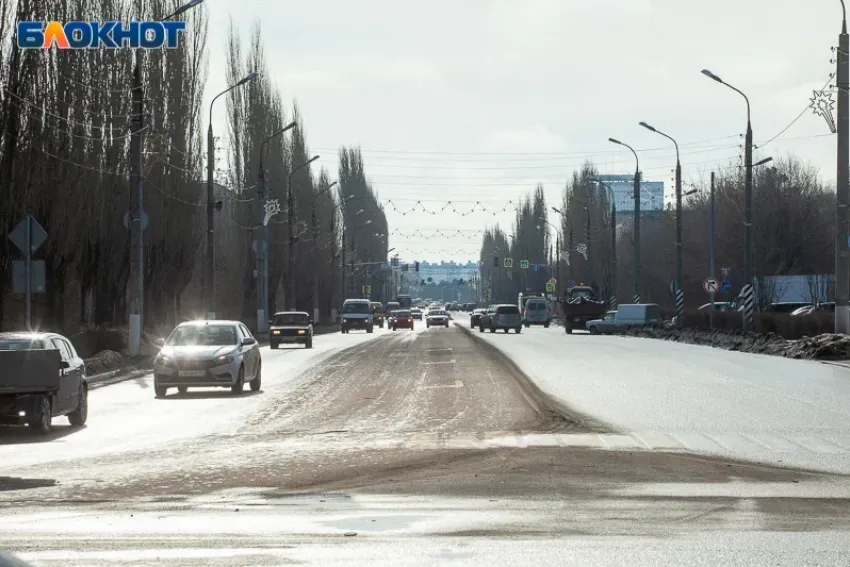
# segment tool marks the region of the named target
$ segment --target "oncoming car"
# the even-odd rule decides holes
[[[426,319],[426,325],[429,329],[432,326],[443,326],[447,328],[449,327],[449,318],[448,313],[442,310],[434,310],[428,312]]]
[[[281,343],[298,344],[302,344],[308,349],[312,349],[313,333],[313,321],[308,313],[292,311],[293,312],[278,312],[270,322],[269,341],[271,349],[278,349]]]
[[[156,397],[165,397],[169,388],[176,387],[180,393],[185,393],[189,387],[229,387],[234,394],[242,394],[245,381],[249,382],[252,392],[261,388],[261,370],[262,364],[259,345],[245,325],[237,321],[202,320],[182,323],[174,329],[167,339],[157,341],[162,347],[154,362],[154,387]]]
[[[393,312],[393,317],[391,327],[393,331],[397,330],[399,328],[409,328],[410,330],[414,330],[414,320],[410,311],[406,310],[397,310]]]
[[[353,329],[360,329],[364,330],[368,333],[373,333],[374,326],[372,310],[369,299],[349,299],[344,302],[342,310],[341,332],[345,334],[349,332]]]

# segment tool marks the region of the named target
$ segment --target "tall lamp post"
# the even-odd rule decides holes
[[[286,289],[288,308],[294,311],[296,308],[296,299],[294,291],[294,260],[295,253],[294,246],[295,240],[294,223],[295,219],[294,214],[294,193],[292,185],[292,179],[294,174],[298,171],[307,167],[320,158],[317,154],[305,162],[293,168],[289,173],[287,185],[288,197],[287,201],[288,233],[288,248],[287,289]]]
[[[842,10],[842,24],[836,61],[837,111],[836,129],[837,135],[837,191],[835,265],[835,333],[850,333],[850,219],[848,212],[850,205],[850,111],[848,93],[850,86],[850,58],[847,53],[850,48],[850,37],[847,30],[847,21],[845,1],[841,0]]]
[[[142,140],[144,125],[144,99],[142,75],[142,49],[136,49],[134,55],[134,65],[131,90],[132,94],[132,110],[129,190],[130,196],[127,226],[130,232],[130,272],[128,282],[129,316],[129,340],[128,349],[131,357],[139,356],[141,349],[141,340],[143,325],[144,301],[144,258],[143,219],[144,213],[142,209],[143,197],[143,184],[141,176],[143,155],[142,150],[143,144]],[[166,21],[176,17],[201,4],[204,0],[191,0],[178,8],[171,14],[160,21]],[[138,1],[139,15],[143,10],[142,0]]]
[[[640,122],[641,126],[668,139],[673,142],[676,152],[675,188],[676,202],[676,298],[675,296],[677,324],[682,324],[684,306],[683,283],[683,254],[682,231],[682,172],[681,168],[679,147],[677,141],[667,134],[657,129],[645,122]]]
[[[265,206],[268,202],[269,195],[265,176],[264,161],[264,152],[267,143],[295,127],[297,123],[293,122],[264,139],[260,146],[259,167],[259,189],[261,206],[257,207],[259,216],[262,220],[258,225],[258,230],[262,231],[260,236],[256,240],[255,248],[257,281],[257,298],[258,302],[257,317],[257,330],[262,333],[268,330],[267,324],[269,312],[269,243],[270,239],[268,225],[265,221]]]
[[[215,251],[214,228],[214,215],[217,205],[214,200],[214,157],[215,153],[212,121],[213,107],[216,100],[225,94],[253,80],[258,76],[256,72],[251,72],[250,74],[218,94],[213,98],[210,104],[209,121],[207,137],[208,152],[207,161],[207,212],[206,259],[205,300],[207,315],[207,319],[215,319]]]
[[[753,173],[753,135],[751,121],[751,108],[749,99],[742,91],[726,82],[707,69],[702,69],[702,74],[731,89],[741,95],[746,102],[747,114],[747,122],[745,138],[745,217],[744,221],[745,233],[744,284],[753,285],[753,277],[752,256],[753,252],[752,229]],[[745,310],[744,325],[744,330],[752,330],[751,312]]]
[[[636,160],[636,168],[634,178],[634,279],[634,292],[633,303],[640,303],[641,297],[641,283],[640,278],[641,274],[640,255],[641,255],[640,244],[641,207],[639,158],[635,150],[630,146],[614,138],[609,138],[610,142],[628,148],[633,154]]]
[[[315,194],[311,203],[311,224],[312,228],[314,245],[318,245],[319,235],[319,225],[315,210],[315,206],[317,199],[321,196],[326,194],[334,187],[338,185],[338,181],[334,181]],[[313,315],[314,323],[318,325],[320,314],[319,301],[318,262],[313,262]]]

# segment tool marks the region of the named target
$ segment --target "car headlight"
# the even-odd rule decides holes
[[[306,334],[306,331],[302,329],[299,329],[297,332],[298,335],[302,335]]]
[[[280,330],[273,330],[272,333],[274,335],[280,335]]]
[[[156,357],[155,362],[155,364],[161,365],[165,366],[170,364],[172,361],[172,359],[166,355],[160,354]]]
[[[217,364],[225,364],[233,362],[235,359],[235,352],[231,352],[226,354],[218,356],[214,359]]]

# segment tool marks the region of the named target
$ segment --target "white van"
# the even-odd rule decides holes
[[[603,319],[598,319],[587,322],[586,327],[591,334],[608,334],[625,330],[632,327],[639,327],[659,324],[661,320],[659,304],[626,304],[619,306],[618,310],[608,312]]]

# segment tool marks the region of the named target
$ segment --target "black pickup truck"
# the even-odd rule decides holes
[[[0,333],[0,425],[27,425],[40,434],[49,434],[53,417],[67,415],[71,425],[81,426],[86,422],[88,385],[86,380],[85,365],[68,339],[54,333]]]

